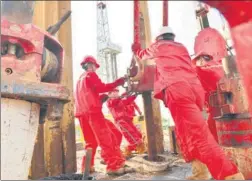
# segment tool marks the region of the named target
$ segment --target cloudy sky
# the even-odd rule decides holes
[[[96,12],[97,14],[96,5],[96,1],[72,1],[72,16],[73,50],[74,86],[77,80],[82,71],[79,64],[83,57],[88,54],[96,56]],[[132,54],[131,49],[131,45],[133,41],[133,1],[108,1],[107,3],[108,17],[110,29],[111,39],[113,43],[116,43],[122,47],[122,53],[117,57],[118,61],[119,76],[126,74],[126,68],[129,66]],[[199,30],[199,26],[195,16],[196,1],[169,1],[169,26],[171,26],[176,35],[176,40],[184,44],[188,49],[190,54],[193,54],[194,39]],[[162,24],[162,1],[148,1],[150,19],[152,38],[152,40]],[[217,10],[211,9],[209,13],[209,18],[210,26],[217,29],[222,32],[222,20]],[[167,111],[161,113],[165,116]],[[138,101],[142,107],[140,98]]]

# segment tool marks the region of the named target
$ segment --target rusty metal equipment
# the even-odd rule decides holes
[[[242,173],[244,174],[245,178],[250,179],[252,178],[252,167],[251,169],[252,161],[252,122],[251,115],[248,111],[248,104],[247,99],[240,75],[237,71],[235,60],[235,57],[229,55],[223,59],[223,66],[226,74],[225,77],[220,80],[217,86],[217,91],[211,94],[210,99],[210,104],[218,110],[214,112],[215,114],[216,125],[218,136],[219,145],[223,146],[226,153],[232,157],[237,164]]]
[[[60,44],[50,33],[42,31],[31,23],[33,13],[34,1],[2,1],[2,7],[1,32],[1,72],[2,77],[1,81],[1,93],[2,97],[11,100],[23,100],[32,103],[38,104],[40,108],[40,117],[47,115],[48,118],[52,121],[58,121],[62,118],[64,104],[68,102],[70,93],[68,88],[60,84],[64,59],[63,58],[64,52],[62,47]],[[53,34],[57,31],[64,20],[63,20],[51,28]],[[26,158],[31,161],[32,153],[30,154]],[[43,119],[40,119],[40,123],[43,123]],[[9,163],[13,164],[14,162],[10,160]],[[22,180],[27,178],[18,178]],[[27,172],[30,170],[27,167]],[[20,167],[23,169],[21,163]]]
[[[236,47],[243,47],[243,49],[236,49],[237,58],[232,55],[233,54],[227,55],[224,50],[226,48],[225,41],[215,35],[205,35],[205,40],[194,48],[199,49],[203,46],[209,46],[212,55],[215,61],[221,59],[222,59],[223,68],[225,72],[225,76],[220,80],[217,86],[217,91],[212,93],[209,98],[210,104],[213,108],[214,119],[216,120],[216,125],[219,143],[225,151],[237,164],[240,170],[244,175],[246,179],[252,179],[252,127],[251,112],[249,112],[249,106],[250,100],[247,96],[251,96],[251,92],[246,92],[245,89],[247,88],[243,81],[251,79],[249,75],[244,73],[248,73],[250,58],[251,60],[251,55],[247,54],[246,51],[252,44],[246,43],[245,44],[240,35],[246,33],[251,36],[251,31],[240,24],[241,28],[238,32],[232,34],[237,38]],[[215,5],[215,7],[219,7],[221,11],[226,15],[233,10],[229,9],[233,6],[237,12],[244,11],[245,16],[239,18],[244,19],[249,18],[247,10],[246,12],[243,4],[230,2],[225,4],[214,2],[207,2],[211,5]],[[205,17],[205,21],[200,23],[202,28],[210,27],[209,26],[206,13],[209,11],[200,11],[204,13],[199,14],[199,18]],[[233,21],[237,21],[238,14],[231,13],[225,18],[233,25]],[[209,37],[211,37],[211,40],[215,38],[218,44],[211,44]],[[239,61],[239,55],[246,59],[240,60]],[[241,68],[239,74],[236,65]],[[248,6],[252,6],[251,2]],[[238,9],[243,6],[243,9]]]

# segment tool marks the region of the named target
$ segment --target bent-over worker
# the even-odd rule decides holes
[[[127,140],[129,144],[124,150],[124,155],[126,158],[131,156],[132,152],[132,151],[136,151],[137,153],[141,154],[145,152],[145,145],[144,145],[141,132],[139,131],[133,123],[133,117],[131,112],[130,115],[126,107],[129,106],[136,98],[136,96],[130,96],[126,98],[120,98],[119,95],[119,89],[115,89],[108,94],[110,98],[108,99],[107,104],[108,108],[112,115],[114,119],[116,125],[118,126],[126,140]]]
[[[161,27],[159,34],[157,35],[155,43],[151,44],[149,48],[142,50],[140,44],[133,44],[132,49],[136,56],[143,61],[147,59],[154,59],[156,63],[156,70],[154,86],[154,97],[163,101],[166,107],[170,109],[175,125],[175,130],[179,146],[186,162],[193,162],[193,177],[187,179],[208,179],[204,172],[202,172],[202,168],[206,165],[214,179],[222,180],[237,179],[244,180],[243,175],[238,170],[237,166],[226,156],[224,152],[215,140],[208,127],[207,123],[203,117],[202,112],[205,94],[202,86],[198,78],[195,70],[191,63],[191,59],[187,50],[182,44],[174,41],[175,35],[169,26]]]

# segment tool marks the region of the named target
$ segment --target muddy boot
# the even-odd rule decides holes
[[[196,160],[192,162],[192,176],[187,177],[186,179],[189,180],[210,180],[210,176],[208,170],[208,169],[205,164],[204,164],[197,160]]]
[[[123,156],[127,159],[131,157],[132,155],[132,151],[127,147],[126,147],[123,152]]]
[[[147,151],[146,150],[144,143],[143,142],[139,144],[138,144],[136,148],[136,153],[139,154],[143,154]]]
[[[107,170],[107,174],[111,176],[120,176],[128,173],[132,173],[135,172],[135,169],[127,166],[126,165],[116,170]]]
[[[236,173],[236,174],[225,177],[225,180],[245,180],[245,179],[242,173],[238,172],[240,173]]]
[[[125,174],[125,168],[120,168],[116,170],[107,170],[107,174],[111,176],[120,176]]]

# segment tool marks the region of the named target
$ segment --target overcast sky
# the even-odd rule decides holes
[[[80,65],[80,62],[84,56],[89,54],[96,57],[96,1],[72,1],[72,28],[73,38],[72,42],[73,46],[73,52],[74,86],[79,76],[82,72]],[[108,1],[107,3],[108,17],[112,42],[119,44],[122,48],[122,53],[117,57],[118,61],[119,76],[126,74],[126,68],[129,66],[132,54],[131,49],[131,45],[133,41],[133,1]],[[194,39],[199,30],[199,26],[195,16],[196,1],[169,1],[169,26],[171,26],[176,35],[176,41],[183,43],[187,48],[190,54],[194,54],[193,49]],[[148,1],[150,19],[152,38],[152,40],[162,24],[162,1]],[[217,29],[222,32],[222,20],[217,10],[211,9],[209,13],[209,18],[210,26]],[[142,101],[138,101],[140,105]]]

